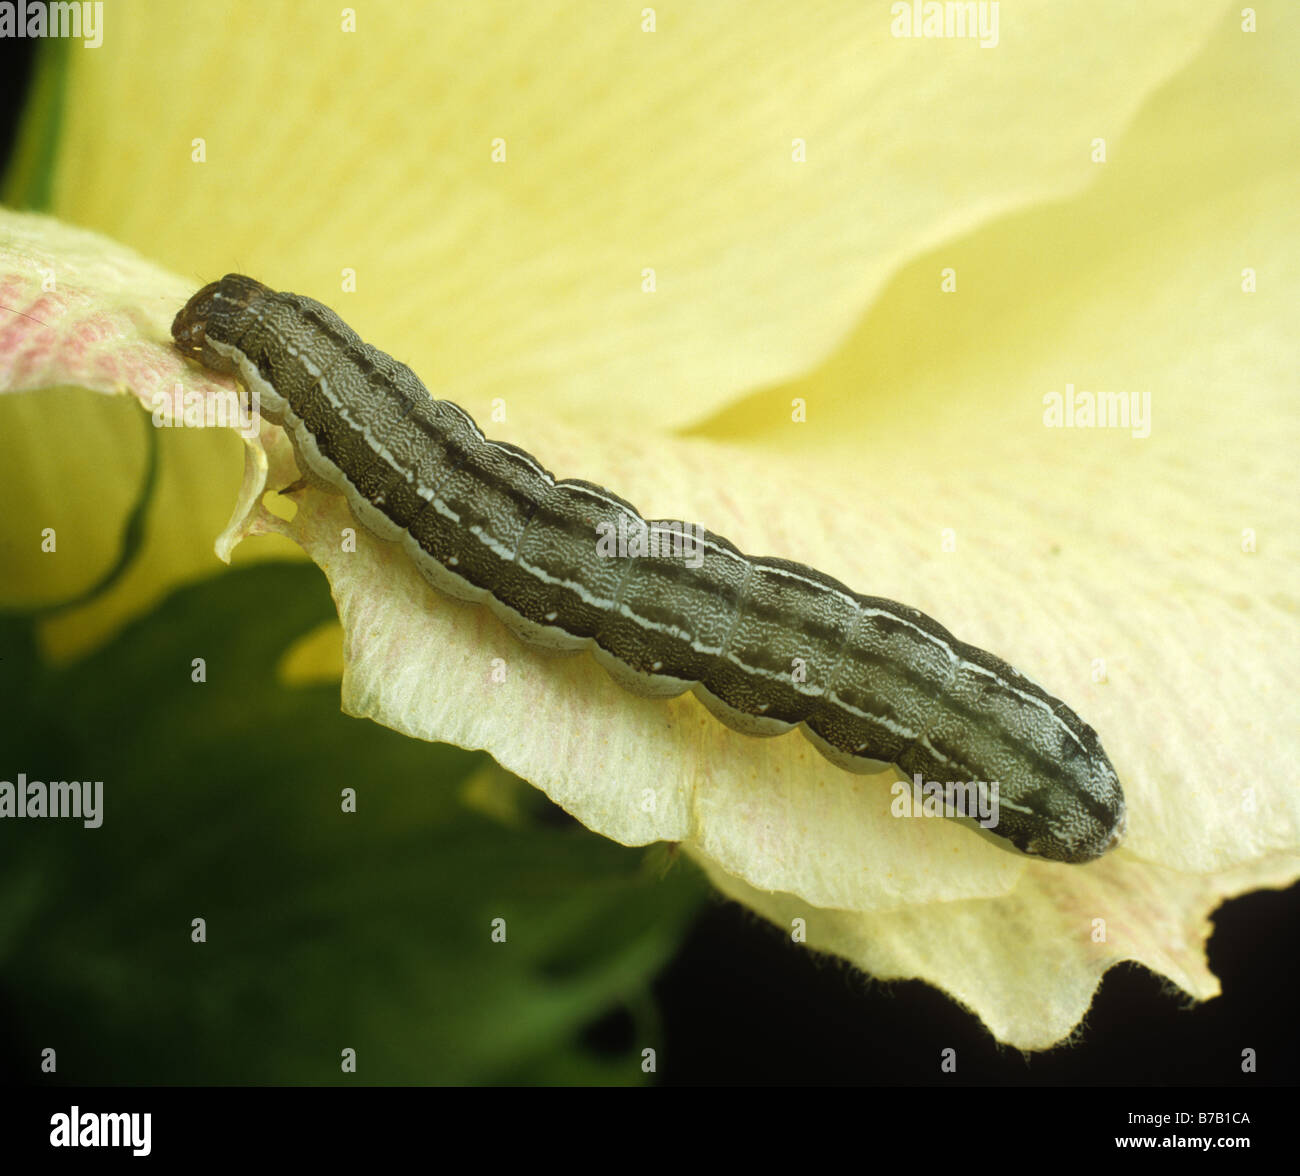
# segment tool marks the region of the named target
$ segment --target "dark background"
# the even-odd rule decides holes
[[[705,903],[675,957],[653,986],[663,1024],[659,1084],[1051,1085],[1056,1084],[1230,1086],[1295,1085],[1293,1063],[1297,1050],[1296,946],[1300,923],[1300,886],[1284,892],[1260,892],[1226,903],[1214,915],[1208,962],[1223,986],[1223,996],[1197,1007],[1161,979],[1135,964],[1115,968],[1104,978],[1078,1043],[1029,1057],[998,1045],[976,1020],[939,992],[919,982],[877,983],[834,960],[816,958],[746,910],[715,898]],[[0,161],[7,161],[32,66],[32,42],[0,41]],[[0,977],[0,998],[9,1006],[0,1025],[0,1082],[31,1081],[33,1044],[23,1023],[23,994]],[[593,1049],[625,1051],[634,1033],[632,1020],[621,1012],[599,1018],[587,1031]],[[957,1049],[958,1074],[939,1073],[940,1050]],[[1259,1073],[1240,1074],[1241,1049],[1257,1049]]]

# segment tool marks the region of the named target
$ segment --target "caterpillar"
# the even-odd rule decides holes
[[[960,641],[923,611],[888,600],[857,594],[827,575],[787,559],[747,556],[722,537],[701,529],[697,561],[659,552],[643,558],[608,559],[598,549],[598,537],[619,529],[643,533],[649,526],[630,503],[588,481],[556,478],[523,449],[486,439],[470,416],[452,402],[434,399],[411,369],[366,343],[328,307],[308,297],[273,290],[248,276],[231,273],[197,291],[178,312],[171,328],[175,348],[211,371],[236,376],[268,420],[286,429],[303,479],[344,495],[358,521],[384,540],[400,542],[433,588],[454,598],[485,603],[523,641],[556,649],[587,649],[621,686],[643,695],[669,698],[691,690],[725,724],[750,735],[775,735],[798,727],[831,762],[850,771],[877,771],[892,763],[909,776],[997,783],[1000,811],[994,832],[1024,853],[1067,863],[1091,861],[1120,842],[1127,822],[1122,787],[1095,731],[1067,706],[994,655]]]

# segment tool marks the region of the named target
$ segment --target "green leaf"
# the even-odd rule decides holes
[[[183,589],[97,654],[59,670],[41,663],[28,621],[11,617],[0,625],[0,668],[25,682],[5,720],[3,778],[103,780],[103,826],[90,830],[74,819],[0,821],[0,962],[10,1008],[21,1010],[21,1045],[36,1076],[40,1049],[57,1049],[57,1080],[80,1083],[640,1083],[642,1048],[662,1048],[647,986],[674,950],[704,888],[689,865],[660,874],[650,853],[628,850],[534,810],[510,828],[469,810],[461,801],[464,780],[490,762],[484,755],[416,741],[340,715],[335,684],[290,689],[276,682],[276,666],[291,641],[334,616],[321,576],[309,567],[270,563]],[[631,1028],[612,1050],[594,1050],[587,1028],[622,1009]],[[357,1050],[357,1075],[339,1069],[344,1048]],[[206,919],[207,942],[191,942],[193,918]],[[344,787],[357,790],[356,813],[340,809]],[[205,658],[206,682],[192,682],[191,659]],[[490,938],[496,918],[506,919],[506,942]]]

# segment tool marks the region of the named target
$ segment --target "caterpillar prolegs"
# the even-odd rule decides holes
[[[668,697],[692,690],[721,721],[749,735],[777,734],[798,727],[834,764],[852,771],[877,771],[884,762],[926,779],[996,782],[1000,812],[995,832],[1024,852],[1065,862],[1088,862],[1117,844],[1125,828],[1122,788],[1094,730],[1066,706],[996,656],[962,642],[918,609],[857,593],[814,569],[782,559],[749,556],[712,532],[687,530],[695,559],[668,552],[612,560],[600,545],[613,532],[643,534],[648,526],[631,504],[592,483],[554,477],[522,449],[486,439],[469,415],[451,402],[436,400],[409,368],[361,340],[329,307],[304,296],[274,291],[245,275],[230,274],[198,291],[178,313],[171,328],[177,349],[215,372],[234,374],[256,398],[265,417],[286,429],[302,472],[344,495],[358,520],[384,539],[400,542],[435,589],[454,597],[487,604],[522,640],[559,649],[588,649],[621,685],[640,694]]]

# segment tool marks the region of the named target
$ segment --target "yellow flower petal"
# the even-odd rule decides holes
[[[1069,1037],[1086,1014],[1104,973],[1116,963],[1136,960],[1201,1001],[1217,996],[1221,988],[1206,964],[1204,945],[1211,931],[1208,914],[1226,898],[1261,887],[1285,887],[1296,879],[1296,855],[1253,863],[1249,868],[1205,875],[1184,874],[1141,863],[1120,851],[1084,868],[1033,862],[1019,887],[1002,898],[912,905],[886,914],[820,910],[789,895],[765,893],[725,875],[707,858],[700,861],[721,892],[759,913],[792,934],[797,924],[811,949],[836,953],[880,980],[921,978],[939,987],[980,1017],[999,1042],[1027,1051],[1047,1049]]]
[[[4,529],[6,605],[45,605],[77,596],[113,565],[121,540],[121,524],[140,489],[146,463],[147,422],[133,405],[71,391],[75,387],[103,393],[133,393],[148,407],[156,393],[170,396],[187,369],[169,347],[171,317],[192,290],[189,282],[98,236],[44,217],[0,212],[0,349],[0,394],[69,386],[57,396],[0,395],[0,464],[7,472]],[[62,659],[91,646],[187,580],[213,572],[212,537],[229,516],[237,478],[239,443],[226,429],[157,429],[160,452],[156,499],[148,513],[142,549],[118,582],[89,604],[43,622],[47,653]],[[245,558],[261,559],[298,553],[292,546],[273,539]],[[54,532],[55,551],[42,550],[42,533]]]
[[[1092,139],[1117,139],[1140,102],[1203,44],[1220,8],[1173,0],[1006,7],[998,46],[894,37],[889,5],[775,0],[660,6],[651,32],[641,9],[601,1],[523,7],[509,0],[455,6],[387,5],[357,12],[357,32],[343,32],[340,10],[323,4],[137,3],[112,10],[104,51],[72,54],[51,212],[105,232],[202,281],[241,267],[276,286],[335,298],[345,267],[357,271],[357,293],[340,296],[349,322],[481,419],[498,397],[520,411],[616,420],[631,432],[701,419],[742,392],[794,376],[827,354],[905,259],[1002,211],[1073,191],[1093,180]]]

